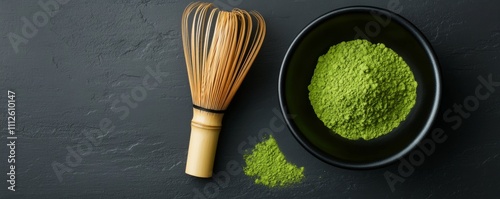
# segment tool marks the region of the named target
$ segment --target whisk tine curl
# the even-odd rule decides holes
[[[195,2],[187,6],[182,17],[182,37],[185,57],[193,104],[197,106],[212,110],[221,111],[225,110],[228,106],[249,70],[254,61],[256,56],[262,45],[266,31],[264,18],[256,11],[249,12],[239,9],[234,9],[231,11],[222,11],[215,7],[210,3]],[[257,25],[254,27],[254,20]]]

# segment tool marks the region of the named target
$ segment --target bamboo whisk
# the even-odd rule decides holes
[[[191,123],[191,133],[186,168],[186,173],[193,176],[206,178],[211,177],[221,124],[224,113],[255,59],[262,45],[266,32],[265,21],[259,13],[254,11],[250,12],[236,8],[231,11],[223,11],[216,8],[210,3],[195,2],[187,6],[182,17],[182,35],[184,51],[193,105],[193,117]]]

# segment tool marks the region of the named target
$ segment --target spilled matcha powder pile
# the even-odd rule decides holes
[[[243,168],[245,175],[255,178],[255,183],[264,185],[270,187],[282,187],[300,182],[304,177],[303,170],[304,172],[304,167],[298,167],[288,162],[283,154],[278,147],[276,140],[271,136],[266,140],[257,144],[251,153],[245,155],[244,158],[247,165]]]
[[[410,68],[398,54],[383,44],[373,44],[366,40],[354,40],[333,45],[326,54],[319,57],[311,82],[309,86],[309,99],[316,114],[323,123],[334,132],[345,138],[352,140],[362,139],[367,140],[373,139],[391,132],[395,128],[405,119],[416,102],[416,93],[417,83]]]

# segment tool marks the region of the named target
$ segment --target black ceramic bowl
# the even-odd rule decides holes
[[[330,164],[344,168],[361,169],[374,168],[386,165],[405,155],[415,147],[424,137],[436,115],[440,98],[441,82],[438,62],[430,44],[419,30],[407,20],[392,12],[374,7],[348,7],[330,12],[315,20],[302,30],[290,46],[282,64],[279,79],[279,95],[280,105],[287,124],[294,136],[303,147],[320,159]],[[404,122],[388,134],[368,141],[362,140],[349,140],[333,133],[318,119],[309,101],[307,88],[311,81],[318,57],[326,53],[330,46],[345,41],[364,38],[374,43],[382,43],[396,52],[405,60],[410,67],[418,84],[416,104]]]

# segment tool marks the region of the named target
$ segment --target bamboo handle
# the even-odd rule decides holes
[[[208,178],[212,176],[213,165],[216,152],[217,144],[222,122],[223,114],[219,113],[211,113],[193,108],[193,118],[191,124],[191,131],[186,168],[185,172],[190,175],[203,178]]]

